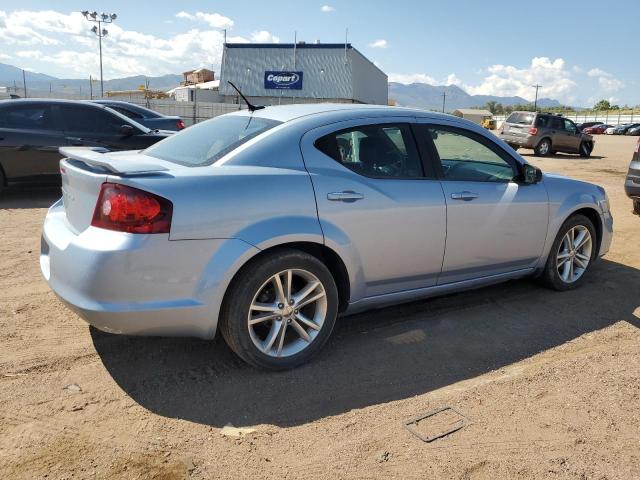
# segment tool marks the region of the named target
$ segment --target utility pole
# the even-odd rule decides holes
[[[101,97],[104,97],[103,78],[102,48],[102,38],[108,34],[108,31],[102,27],[102,23],[111,23],[117,18],[117,14],[113,13],[112,14],[102,13],[98,14],[96,11],[90,12],[86,10],[81,12],[87,20],[97,23],[91,30],[99,39],[99,51],[100,71],[101,93]]]
[[[89,78],[90,90],[90,98],[92,101],[93,97],[92,82],[92,77],[90,74]]]
[[[536,85],[532,85],[536,90],[535,96],[534,107],[534,111],[537,111],[537,107],[538,91],[542,86],[537,84]]]
[[[446,112],[445,111],[446,92],[446,91],[447,90],[443,90],[442,96],[443,100],[442,107],[442,113]]]
[[[23,80],[24,93],[24,97],[27,98],[27,91],[26,82],[25,71],[23,68],[22,72]]]

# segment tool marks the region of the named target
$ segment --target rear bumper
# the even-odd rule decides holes
[[[631,198],[640,199],[640,160],[631,162],[627,176],[625,182],[625,193]]]
[[[538,141],[537,137],[529,136],[524,136],[512,135],[508,133],[500,133],[499,138],[508,144],[515,145],[519,147],[533,149],[536,145]]]
[[[219,309],[230,278],[229,257],[238,258],[255,248],[239,240],[195,240],[171,241],[165,234],[139,235],[116,232],[90,227],[80,234],[75,234],[68,226],[61,200],[51,207],[44,223],[40,261],[42,273],[52,289],[70,308],[91,325],[105,332],[138,335],[189,336],[212,339],[215,335]],[[219,254],[228,258],[218,263]]]

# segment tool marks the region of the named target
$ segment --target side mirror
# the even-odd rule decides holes
[[[540,182],[542,179],[542,171],[538,168],[532,165],[528,164],[524,164],[522,174],[523,172],[522,179],[524,184],[534,184]]]
[[[120,132],[124,135],[126,136],[130,136],[134,134],[135,132],[135,128],[131,125],[127,124],[123,124],[120,128]]]

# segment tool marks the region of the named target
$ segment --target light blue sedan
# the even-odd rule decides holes
[[[593,262],[610,248],[613,221],[603,187],[541,172],[492,134],[464,119],[422,111],[378,106],[317,104],[270,107],[255,111],[240,111],[205,121],[140,152],[102,153],[85,148],[62,148],[63,198],[50,208],[44,223],[40,261],[42,273],[55,293],[86,321],[102,331],[125,334],[194,336],[210,340],[219,328],[230,347],[249,364],[268,369],[292,368],[308,360],[326,344],[339,313],[345,314],[533,275],[558,291],[580,286]]]

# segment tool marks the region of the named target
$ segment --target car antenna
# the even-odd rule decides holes
[[[249,102],[249,101],[243,94],[236,86],[233,82],[229,81],[228,82],[237,92],[240,95],[247,105],[248,111],[253,112],[260,109],[264,109],[266,107],[264,106],[259,106],[261,105],[256,106]]]

